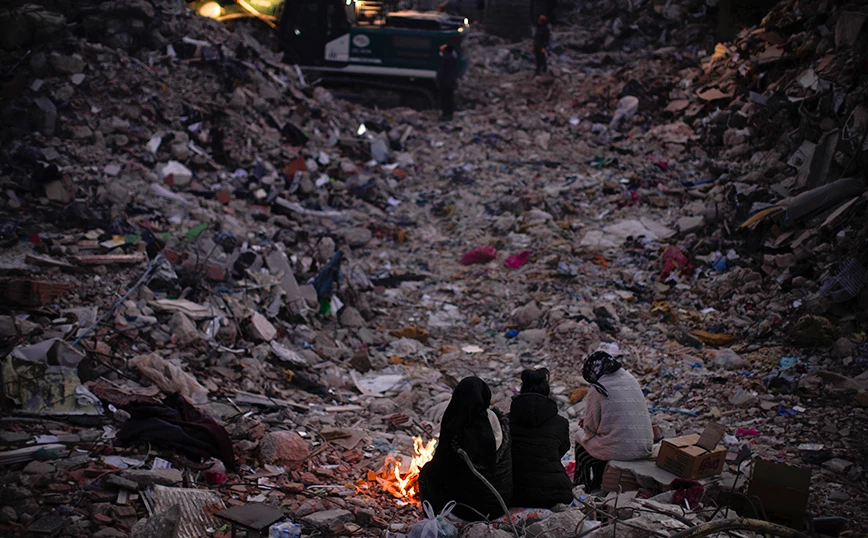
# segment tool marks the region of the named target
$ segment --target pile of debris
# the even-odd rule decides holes
[[[842,515],[864,525],[864,460],[868,354],[864,201],[865,139],[865,31],[851,6],[779,4],[762,24],[703,52],[692,40],[635,54],[655,41],[606,40],[609,25],[555,33],[553,75],[532,80],[530,48],[471,33],[474,66],[460,92],[464,107],[452,124],[438,124],[434,111],[364,109],[336,100],[239,28],[234,32],[171,2],[118,0],[69,8],[28,5],[1,12],[3,88],[0,332],[9,352],[3,360],[3,396],[14,409],[0,427],[3,532],[137,537],[166,522],[180,521],[179,536],[230,535],[232,525],[264,528],[286,514],[309,533],[408,533],[421,512],[409,496],[396,499],[382,482],[392,460],[406,470],[419,440],[432,439],[455,382],[476,374],[493,386],[493,405],[507,409],[523,367],[546,366],[553,370],[553,395],[575,430],[587,388],[576,361],[600,347],[619,357],[645,387],[660,439],[698,433],[711,419],[723,425],[728,465],[685,505],[652,461],[612,467],[608,488],[643,492],[577,500],[575,508],[513,513],[527,535],[625,532],[634,527],[668,533],[724,517],[731,490],[745,492],[746,450],[767,460],[807,465],[812,515]],[[462,529],[467,536],[501,532],[479,523]],[[509,532],[508,518],[493,525]]]

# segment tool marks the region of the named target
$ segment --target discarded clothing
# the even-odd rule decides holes
[[[673,496],[673,503],[691,510],[698,506],[701,501],[704,494],[704,486],[697,481],[688,479],[676,478],[671,482],[670,487],[674,491]]]
[[[174,449],[187,457],[207,459],[213,457],[220,459],[228,469],[235,469],[235,462],[233,446],[227,431],[212,418],[202,413],[181,396],[176,393],[165,398],[164,405],[149,405],[133,404],[125,409],[131,416],[124,424],[117,434],[117,439],[127,445],[142,442],[148,442]]]

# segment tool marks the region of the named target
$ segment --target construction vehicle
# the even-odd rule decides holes
[[[215,18],[241,17],[245,13],[276,26],[279,48],[283,53],[285,62],[298,65],[306,75],[325,84],[396,92],[400,94],[401,104],[418,108],[433,107],[436,102],[436,77],[440,59],[440,47],[448,43],[457,51],[460,75],[466,71],[468,63],[462,44],[468,28],[468,19],[435,11],[425,12],[396,10],[396,2],[349,0],[285,0],[280,7],[265,12],[252,0],[233,0],[234,7],[221,5],[221,10],[200,1],[192,6],[202,15],[219,14]]]

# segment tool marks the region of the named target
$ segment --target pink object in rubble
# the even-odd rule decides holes
[[[523,251],[516,255],[508,257],[504,262],[505,266],[511,269],[518,269],[527,262],[529,258],[533,251],[527,250]]]
[[[462,257],[461,261],[462,265],[469,265],[486,263],[496,258],[497,254],[497,250],[491,246],[481,246],[465,253]]]

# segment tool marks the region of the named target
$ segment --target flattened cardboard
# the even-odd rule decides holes
[[[725,427],[720,424],[715,422],[710,422],[705,428],[696,444],[698,446],[708,451],[714,450],[725,434]]]
[[[804,529],[804,522],[808,503],[811,478],[811,468],[804,468],[757,459],[753,464],[751,477],[747,495],[752,499],[754,495],[759,498],[770,521],[784,525],[799,530]],[[758,514],[744,513],[748,517],[758,517]],[[750,506],[746,506],[744,510],[750,510]]]

